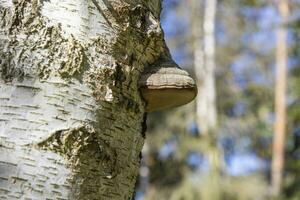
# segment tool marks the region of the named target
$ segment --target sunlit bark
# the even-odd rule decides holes
[[[285,144],[286,138],[286,89],[287,67],[288,52],[287,47],[287,30],[285,26],[285,23],[287,20],[289,12],[288,5],[288,0],[280,0],[278,7],[279,13],[281,17],[281,23],[279,28],[277,32],[277,39],[276,62],[276,71],[275,94],[275,112],[276,118],[274,128],[273,152],[272,169],[272,188],[274,195],[278,196],[281,192],[283,171],[284,165]]]
[[[193,28],[194,42],[194,63],[197,81],[198,88],[197,109],[197,115],[198,123],[200,127],[202,133],[207,134],[211,131],[216,128],[217,123],[216,102],[215,74],[215,20],[217,0],[210,0],[205,2],[203,24],[200,17],[194,18]],[[200,5],[199,1],[195,1],[193,8],[195,13],[201,13]],[[201,25],[203,25],[203,29],[201,31]]]
[[[144,140],[144,119],[145,105],[140,96],[138,81],[142,70],[167,54],[159,21],[160,0],[136,1],[117,0],[113,1],[101,0],[52,0],[48,1],[34,0],[0,0],[0,60],[0,199],[82,199],[91,200],[95,199],[110,200],[131,199],[133,193],[140,162],[140,154]]]
[[[201,140],[201,146],[202,150],[208,158],[210,166],[210,171],[209,176],[211,177],[207,183],[208,186],[214,188],[213,190],[203,190],[202,197],[204,199],[214,199],[216,200],[221,198],[219,181],[221,168],[221,153],[217,145],[217,122],[216,99],[215,72],[215,23],[217,4],[217,0],[210,0],[202,1],[192,0],[192,7],[193,11],[192,18],[193,23],[194,55],[194,64],[198,90],[196,115],[201,134],[204,136]],[[200,16],[203,11],[204,15]],[[204,9],[201,9],[202,5]]]

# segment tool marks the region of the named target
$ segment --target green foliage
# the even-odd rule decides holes
[[[259,7],[263,6],[267,4],[266,1],[262,0],[239,0],[239,4],[241,5],[253,7]]]
[[[181,182],[183,178],[183,171],[181,171],[184,165],[183,161],[176,160],[171,158],[167,158],[166,160],[162,160],[158,159],[157,155],[152,155],[152,161],[150,166],[149,166],[151,173],[149,179],[150,184],[154,184],[158,187],[164,188],[165,187],[173,187]]]

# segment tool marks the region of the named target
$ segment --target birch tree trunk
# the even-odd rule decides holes
[[[215,129],[217,124],[216,100],[215,77],[215,35],[215,17],[216,13],[217,1],[215,0],[207,0],[204,4],[204,12],[203,23],[201,23],[201,18],[198,14],[194,21],[193,35],[195,40],[194,44],[194,63],[197,80],[198,89],[197,108],[197,117],[200,128],[202,133],[207,134]],[[199,1],[193,0],[195,6],[193,6],[195,14],[201,12],[201,7]],[[201,26],[204,28],[201,30]],[[203,36],[203,39],[200,37]]]
[[[202,150],[208,158],[210,166],[209,178],[206,184],[208,188],[203,190],[202,197],[204,199],[212,199],[216,200],[221,199],[220,173],[221,169],[221,153],[217,145],[217,134],[216,130],[217,124],[216,99],[215,74],[215,21],[217,5],[217,0],[208,0],[200,2],[197,0],[192,0],[193,18],[194,57],[194,64],[197,81],[198,94],[197,101],[197,120],[200,130],[204,137],[201,140],[201,144]],[[203,16],[199,15],[204,12]]]
[[[273,150],[272,167],[272,190],[274,195],[277,196],[280,194],[282,185],[282,179],[284,167],[285,142],[286,140],[286,90],[287,68],[288,51],[287,48],[287,30],[284,24],[287,22],[289,11],[288,4],[288,0],[280,0],[278,6],[279,13],[281,17],[281,23],[279,28],[277,32],[276,63],[276,72],[275,95],[275,110],[276,118],[274,128]]]
[[[170,55],[164,43],[159,21],[160,9],[160,0],[46,0],[0,0],[0,46],[0,179],[0,199],[79,199],[94,200],[132,199],[140,161],[140,154],[144,139],[144,120],[145,106],[140,96],[137,83],[141,72],[159,58]]]

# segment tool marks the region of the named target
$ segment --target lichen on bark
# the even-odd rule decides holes
[[[97,187],[106,183],[108,179],[112,179],[120,173],[121,166],[118,166],[117,158],[118,156],[114,148],[109,147],[109,144],[105,141],[99,140],[97,137],[98,134],[92,126],[86,125],[83,126],[66,130],[55,131],[51,136],[37,144],[37,147],[45,150],[49,150],[60,154],[68,160],[69,166],[73,169],[72,174],[73,173],[71,182],[75,182],[81,179],[80,187],[76,187],[72,188],[72,194],[70,197],[73,199],[88,199],[95,196],[95,194],[99,188]]]
[[[61,66],[58,71],[61,77],[67,79],[67,78],[76,77],[80,76],[83,71],[85,62],[84,57],[85,59],[84,50],[84,49],[79,42],[75,40],[73,36],[69,39],[69,43],[67,51],[67,60],[62,62]]]

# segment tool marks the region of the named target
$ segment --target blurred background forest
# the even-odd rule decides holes
[[[163,4],[162,23],[167,43],[174,59],[183,68],[190,72],[197,81],[198,89],[198,98],[188,105],[175,109],[149,114],[147,136],[136,194],[136,200],[265,200],[269,199],[292,200],[300,200],[300,34],[300,0],[165,0]]]

